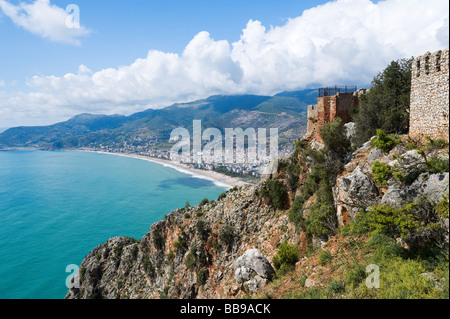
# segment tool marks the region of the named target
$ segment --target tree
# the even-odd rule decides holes
[[[409,131],[409,112],[411,85],[411,80],[412,64],[413,58],[394,61],[383,71],[378,74],[372,81],[372,86],[367,94],[361,96],[359,109],[352,109],[352,115],[356,125],[356,136],[353,142],[356,144],[361,144],[367,141],[371,137],[375,135],[377,129],[382,129],[387,133],[404,134]]]

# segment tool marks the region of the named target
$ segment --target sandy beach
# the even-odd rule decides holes
[[[93,152],[103,154],[120,156],[139,159],[144,160],[151,162],[160,164],[164,166],[169,167],[178,171],[192,176],[192,177],[204,179],[214,182],[217,186],[231,188],[236,186],[239,187],[246,186],[250,184],[237,178],[231,177],[214,171],[197,169],[192,168],[185,164],[168,160],[150,157],[141,155],[125,153],[119,153],[105,152],[86,149],[81,149],[77,151]]]

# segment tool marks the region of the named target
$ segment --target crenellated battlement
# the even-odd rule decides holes
[[[449,48],[432,53],[428,52],[423,55],[418,57],[413,61],[411,85],[410,120],[410,136],[414,138],[420,138],[423,136],[429,136],[434,139],[441,138],[449,140]]]

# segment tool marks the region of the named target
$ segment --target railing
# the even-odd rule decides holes
[[[357,91],[357,86],[333,86],[335,87],[331,87],[319,88],[319,97],[329,96],[333,96],[337,94],[338,93],[353,93]]]

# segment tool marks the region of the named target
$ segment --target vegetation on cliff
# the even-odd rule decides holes
[[[449,199],[448,190],[448,142],[430,139],[425,143],[398,134],[408,129],[406,120],[409,60],[393,63],[374,79],[374,87],[364,101],[357,117],[357,137],[350,140],[345,127],[339,119],[320,128],[323,147],[319,149],[301,140],[296,141],[293,155],[280,161],[277,173],[255,186],[232,189],[222,194],[214,201],[204,200],[197,206],[190,205],[172,212],[162,221],[153,225],[148,234],[138,241],[125,238],[114,238],[93,250],[82,263],[79,277],[82,287],[69,291],[67,298],[241,298],[245,297],[280,298],[448,298],[449,264],[448,233]],[[235,268],[239,257],[250,255],[271,263],[276,270],[275,276],[263,276],[247,267]],[[357,147],[359,137],[365,143]],[[368,123],[372,115],[377,118]]]

